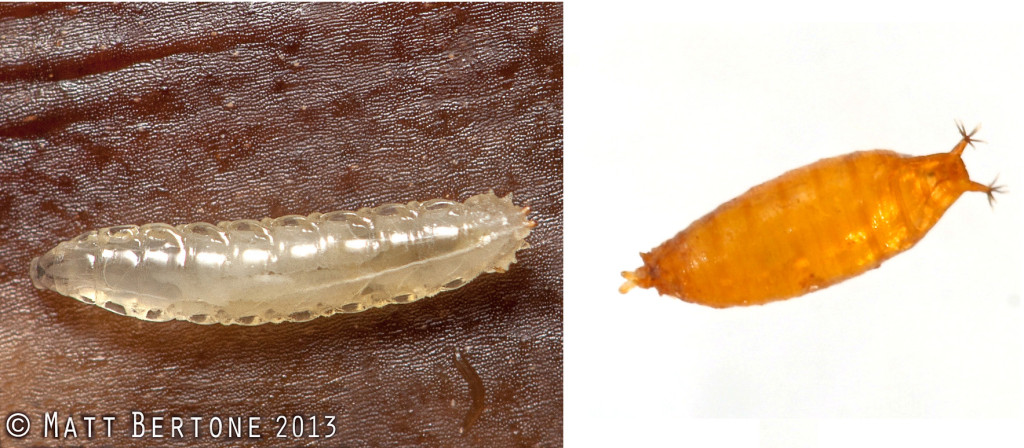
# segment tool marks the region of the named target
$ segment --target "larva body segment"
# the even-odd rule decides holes
[[[515,252],[528,246],[524,239],[535,224],[526,217],[527,210],[513,205],[510,195],[502,199],[489,192],[459,203],[441,199],[327,213],[208,224],[121,226],[90,231],[62,244],[32,262],[30,275],[37,288],[51,290],[119,313],[150,321],[185,320],[197,323],[254,325],[271,322],[301,321],[342,312],[356,312],[393,303],[405,303],[459,287],[485,272],[505,271],[515,260]]]
[[[960,126],[962,139],[950,153],[911,157],[884,150],[858,152],[815,162],[757,186],[701,218],[651,252],[641,254],[645,265],[633,272],[622,272],[627,281],[620,289],[623,294],[635,286],[656,288],[660,292],[691,302],[718,308],[759,304],[791,298],[826,287],[880,266],[882,262],[914,246],[965,191],[985,192],[990,197],[1000,189],[971,181],[960,157],[975,132],[968,133]]]

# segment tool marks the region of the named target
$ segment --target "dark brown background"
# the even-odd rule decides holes
[[[330,440],[286,439],[289,447],[329,442],[334,446],[559,446],[562,441],[562,13],[561,4],[116,4],[0,5],[0,419],[18,410],[33,419],[32,435],[20,441],[0,433],[0,444],[151,446],[153,439],[128,439],[132,410],[160,416],[261,416],[263,439],[235,442],[276,444],[274,415],[337,415],[338,436]],[[62,241],[92,228],[126,223],[215,221],[343,209],[441,197],[459,200],[492,189],[530,207],[538,226],[509,273],[487,275],[460,289],[415,303],[300,323],[248,327],[201,326],[183,322],[151,323],[124,317],[30,286],[28,261]],[[42,413],[55,411],[82,424],[81,415],[116,415],[113,439],[42,440]],[[463,349],[485,384],[487,409],[465,438],[458,432],[470,403],[469,388],[452,361],[456,349]],[[161,440],[171,446],[195,446],[196,439]],[[197,441],[224,446],[207,435]]]

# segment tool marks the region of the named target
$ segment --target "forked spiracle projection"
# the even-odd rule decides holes
[[[884,261],[916,245],[963,193],[971,191],[986,193],[991,204],[995,194],[1004,192],[1001,187],[971,182],[961,156],[966,147],[980,140],[972,139],[978,128],[968,133],[958,121],[961,139],[951,152],[915,157],[884,150],[863,151],[826,159],[793,170],[753,188],[722,205],[648,253],[641,253],[645,265],[634,271],[621,273],[627,279],[620,289],[623,294],[634,287],[651,288],[686,301],[718,308],[761,304],[795,297],[832,285],[880,266]]]
[[[308,320],[341,312],[357,312],[394,303],[406,303],[460,287],[485,272],[505,272],[516,259],[516,252],[529,246],[525,239],[536,223],[527,217],[529,209],[513,205],[511,195],[501,198],[491,192],[470,197],[463,203],[440,199],[310,215],[290,215],[274,219],[227,221],[214,225],[203,222],[176,226],[156,224],[118,226],[91,231],[63,243],[31,262],[30,275],[36,288],[48,289],[117,313],[151,321],[183,320],[201,324],[232,324],[249,325]]]

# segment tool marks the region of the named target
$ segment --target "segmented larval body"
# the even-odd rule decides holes
[[[292,215],[271,219],[180,225],[155,224],[110,227],[88,232],[60,245],[33,261],[29,272],[36,287],[54,291],[122,314],[150,321],[185,320],[197,323],[254,325],[271,322],[302,321],[341,312],[356,312],[393,303],[405,303],[462,286],[482,273],[508,270],[518,250],[529,246],[524,239],[535,224],[526,217],[527,210],[513,205],[510,195],[501,199],[492,192],[471,197],[463,203],[440,199],[321,214]]]

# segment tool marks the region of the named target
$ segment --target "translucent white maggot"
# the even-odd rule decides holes
[[[511,195],[501,198],[491,192],[470,197],[462,203],[441,199],[319,214],[221,222],[216,226],[204,222],[175,226],[164,224],[116,226],[87,232],[58,246],[31,262],[30,273],[34,285],[122,314],[150,321],[184,320],[201,324],[234,324],[247,325],[308,320],[341,312],[356,312],[393,303],[406,303],[456,288],[487,272],[504,272],[515,260],[516,251],[528,247],[525,238],[536,224],[527,218],[528,209],[513,205]]]

